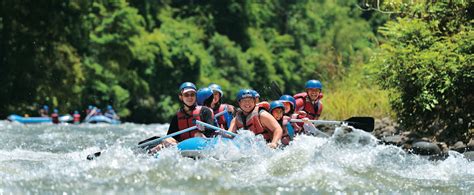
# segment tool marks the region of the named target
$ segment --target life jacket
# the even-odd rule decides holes
[[[179,130],[183,130],[190,127],[195,126],[194,121],[197,120],[201,120],[200,116],[201,108],[203,107],[199,106],[196,106],[191,115],[189,115],[182,109],[181,109],[177,112],[178,124],[178,128]],[[181,141],[194,137],[194,135],[200,130],[195,130],[180,134],[179,137],[181,140]]]
[[[222,115],[217,118],[217,126],[223,129],[228,129],[227,126],[227,122],[225,116],[225,114]],[[223,112],[227,106],[227,109],[229,109],[227,104],[222,104],[217,108],[219,109],[213,110],[214,114]]]
[[[264,110],[268,112],[269,112],[270,108],[270,103],[266,101],[263,101],[256,104],[256,105],[259,109],[259,111],[263,109]]]
[[[56,113],[52,113],[51,115],[52,121],[54,124],[58,124],[59,122],[59,115]]]
[[[76,123],[80,123],[80,116],[81,118],[80,114],[74,114],[73,117],[73,122]]]
[[[266,112],[262,110],[259,111],[259,107],[257,105],[252,112],[248,115],[246,117],[243,115],[243,111],[239,110],[236,114],[236,125],[237,129],[241,129],[242,128],[248,130],[250,130],[256,135],[262,134],[264,138],[267,142],[271,142],[273,137],[273,133],[269,130],[267,128],[263,127],[260,121],[260,116],[261,112]]]
[[[302,110],[306,112],[308,114],[307,118],[308,118],[311,120],[317,120],[321,114],[323,108],[323,104],[321,102],[322,94],[321,92],[318,98],[316,104],[313,105],[306,92],[302,92],[304,93],[301,93],[294,95],[294,98],[297,99],[301,98],[303,101],[303,105]]]

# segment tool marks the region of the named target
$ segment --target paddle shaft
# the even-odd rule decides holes
[[[226,106],[223,111],[216,114],[215,115],[214,117],[216,118],[220,116],[226,114],[224,113],[229,112],[227,110],[227,106]]]
[[[209,124],[198,120],[196,120],[196,124],[197,124],[208,127],[209,128],[214,129],[214,130],[222,132],[235,137],[236,136],[238,135],[236,134],[231,132],[220,128]]]
[[[171,137],[197,129],[197,126],[193,126],[171,134],[165,136],[160,138],[156,137],[158,139],[149,138],[146,140],[141,141],[139,145],[137,146],[140,148],[145,148],[151,145],[156,145],[160,143],[164,140]],[[202,125],[215,130],[220,131],[227,134],[235,137],[237,134],[230,132],[220,128],[216,127],[204,122],[196,120],[196,124]],[[102,152],[96,152],[96,153],[88,155],[87,158],[88,160],[92,160],[96,157],[100,156]]]
[[[85,118],[84,121],[87,121],[94,113],[95,115],[95,113],[97,109],[98,108],[94,107]]]
[[[164,140],[171,137],[184,133],[197,129],[197,128],[198,127],[194,126],[176,132],[165,136],[158,139],[153,140],[148,142],[143,143],[137,146],[141,148],[143,148],[152,145],[156,145],[163,141]]]
[[[316,125],[338,125],[343,123],[343,121],[333,121],[317,120],[307,120],[310,122]],[[290,122],[305,122],[301,119],[291,119]]]
[[[343,121],[336,121],[316,120],[308,120],[314,124],[329,125],[339,125],[345,123],[359,129],[361,129],[368,132],[372,132],[374,129],[374,119],[371,117],[352,117],[348,119]],[[299,119],[291,119],[290,122],[303,122],[303,120]]]

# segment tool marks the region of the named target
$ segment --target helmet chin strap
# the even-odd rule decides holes
[[[181,100],[181,102],[183,106],[183,109],[185,107],[189,109],[189,110],[193,110],[197,105],[195,102],[192,106],[188,106],[185,102],[184,104],[184,101]]]
[[[247,112],[242,109],[242,112],[246,115],[247,115],[253,111],[257,105],[253,105],[255,106],[252,108],[250,112]]]

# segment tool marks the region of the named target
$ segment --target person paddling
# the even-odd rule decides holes
[[[223,112],[225,109],[228,112],[218,117],[217,120],[218,127],[222,128],[227,130],[233,117],[234,110],[234,106],[228,104],[222,103],[222,98],[224,94],[220,85],[215,84],[211,84],[208,86],[213,92],[213,100],[211,106],[212,109],[215,114]]]
[[[288,116],[284,116],[285,111],[285,107],[281,101],[277,100],[270,103],[270,112],[273,117],[277,120],[283,131],[281,142],[284,145],[288,145],[293,138],[294,136],[294,130],[290,122],[289,122],[291,118]]]
[[[74,110],[73,119],[73,123],[75,124],[79,124],[81,119],[81,117],[80,113],[76,110],[75,112]]]
[[[295,113],[296,103],[296,101],[293,96],[285,94],[280,97],[279,100],[280,101],[283,103],[284,107],[284,115],[289,117],[291,119],[298,119],[298,115],[299,114]],[[302,130],[303,123],[291,123],[292,126],[296,134],[304,132]]]
[[[111,119],[119,120],[120,119],[118,115],[117,115],[115,111],[111,105],[108,105],[106,111],[104,115],[105,116]]]
[[[213,114],[212,110],[206,107],[202,107],[197,105],[196,96],[196,87],[193,83],[189,82],[184,82],[179,88],[179,92],[178,96],[181,103],[181,108],[177,111],[176,115],[172,118],[167,134],[168,135],[190,127],[195,126],[194,121],[199,120],[209,124],[213,124]],[[178,135],[164,140],[159,144],[153,148],[148,152],[154,153],[160,150],[161,148],[176,144],[184,140],[194,137],[211,137],[214,131],[210,129],[198,127],[204,131],[202,134],[200,130],[195,130]]]
[[[39,111],[40,118],[41,117],[49,117],[49,107],[47,105],[43,105],[43,106]]]
[[[59,116],[58,109],[54,109],[53,113],[51,115],[52,122],[55,124],[57,124],[61,121],[59,121]]]
[[[322,91],[322,83],[318,80],[308,80],[305,85],[305,92],[294,95],[294,97],[296,100],[296,110],[299,114],[298,118],[302,118],[306,117],[311,120],[315,120],[319,119],[323,109],[323,105],[321,101],[323,96]]]
[[[259,110],[256,104],[256,98],[254,94],[251,90],[247,89],[243,89],[238,92],[237,97],[237,101],[239,105],[240,110],[236,112],[236,117],[232,120],[228,131],[235,132],[239,129],[251,130],[255,135],[262,135],[267,142],[269,147],[273,148],[277,147],[280,140],[281,140],[283,131],[281,127],[275,119],[271,114],[264,110]]]
[[[214,113],[212,109],[211,110],[211,105],[214,99],[212,90],[210,88],[206,87],[207,88],[202,88],[198,90],[196,95],[197,97],[197,105],[202,107],[201,108],[208,108],[211,112],[213,120],[214,118]],[[217,122],[215,121],[213,124],[217,126]]]

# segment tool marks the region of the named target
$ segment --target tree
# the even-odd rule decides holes
[[[431,136],[441,141],[452,142],[456,140],[466,140],[472,137],[472,122],[474,118],[473,106],[474,96],[472,92],[474,85],[474,69],[473,62],[474,34],[472,30],[472,24],[473,16],[468,14],[473,8],[474,2],[427,2],[417,4],[401,13],[397,20],[388,22],[380,31],[387,39],[374,61],[374,65],[379,69],[378,75],[381,86],[392,91],[391,102],[404,128],[413,131],[422,136]]]

